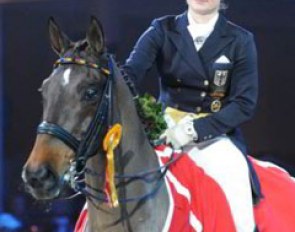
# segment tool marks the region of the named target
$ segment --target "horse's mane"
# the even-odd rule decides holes
[[[149,140],[153,145],[157,139],[158,140],[160,136],[164,131],[168,127],[164,119],[164,115],[162,109],[162,104],[156,100],[153,96],[147,93],[143,94],[144,95],[139,95],[133,82],[124,71],[122,67],[120,67],[121,73],[124,78],[127,85],[129,89],[133,96],[138,114],[141,121],[144,127],[144,129]]]

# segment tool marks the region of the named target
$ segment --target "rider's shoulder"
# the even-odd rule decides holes
[[[167,30],[171,30],[175,28],[178,23],[184,15],[185,14],[181,14],[179,15],[167,15],[160,17],[157,18],[152,21],[152,26],[157,27],[161,29],[166,31]]]
[[[227,24],[233,34],[237,37],[239,37],[244,40],[246,38],[251,38],[253,37],[253,33],[249,31],[243,27],[236,24],[231,21],[227,20]]]

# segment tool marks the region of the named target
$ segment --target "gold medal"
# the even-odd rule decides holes
[[[210,108],[212,112],[219,112],[222,106],[222,104],[220,100],[216,100],[212,101]]]

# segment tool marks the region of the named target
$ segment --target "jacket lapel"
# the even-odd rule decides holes
[[[198,54],[195,48],[193,40],[187,28],[188,24],[187,13],[185,12],[184,14],[180,15],[177,19],[176,24],[174,30],[167,31],[170,38],[177,48],[179,53],[182,55],[184,60],[191,66],[194,71],[198,73],[205,79],[207,79],[206,76],[202,63]]]
[[[227,21],[224,17],[224,16],[220,15],[215,27],[213,31],[199,51],[199,54],[203,61],[205,63],[216,56],[221,50],[234,40],[234,35],[232,34]]]

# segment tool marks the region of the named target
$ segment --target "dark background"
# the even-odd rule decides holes
[[[42,224],[39,218],[47,217],[52,218],[52,214],[65,215],[77,215],[77,209],[70,207],[74,204],[80,207],[81,201],[69,201],[65,203],[58,203],[59,207],[36,203],[29,197],[23,197],[23,189],[20,176],[21,169],[32,147],[35,137],[35,130],[41,116],[41,98],[37,90],[42,82],[51,72],[53,63],[57,57],[52,51],[48,42],[47,23],[49,16],[53,16],[72,40],[76,40],[84,37],[92,14],[98,17],[104,25],[107,43],[110,51],[115,53],[118,59],[122,64],[127,57],[139,35],[146,29],[153,18],[168,14],[179,14],[186,9],[185,0],[96,0],[6,1],[0,0],[1,68],[0,98],[2,105],[2,135],[4,139],[2,152],[3,164],[1,176],[4,188],[1,194],[2,204],[2,210],[24,215],[23,210],[31,215],[39,215],[27,223]],[[295,166],[294,138],[295,102],[295,0],[233,0],[228,2],[229,6],[225,13],[229,19],[251,31],[255,34],[259,58],[260,90],[260,97],[256,115],[252,121],[243,126],[250,150],[254,156],[263,158],[267,157],[279,161],[292,171]],[[148,76],[147,89],[157,95],[157,82],[155,72]],[[16,205],[23,205],[23,209],[17,209]]]

